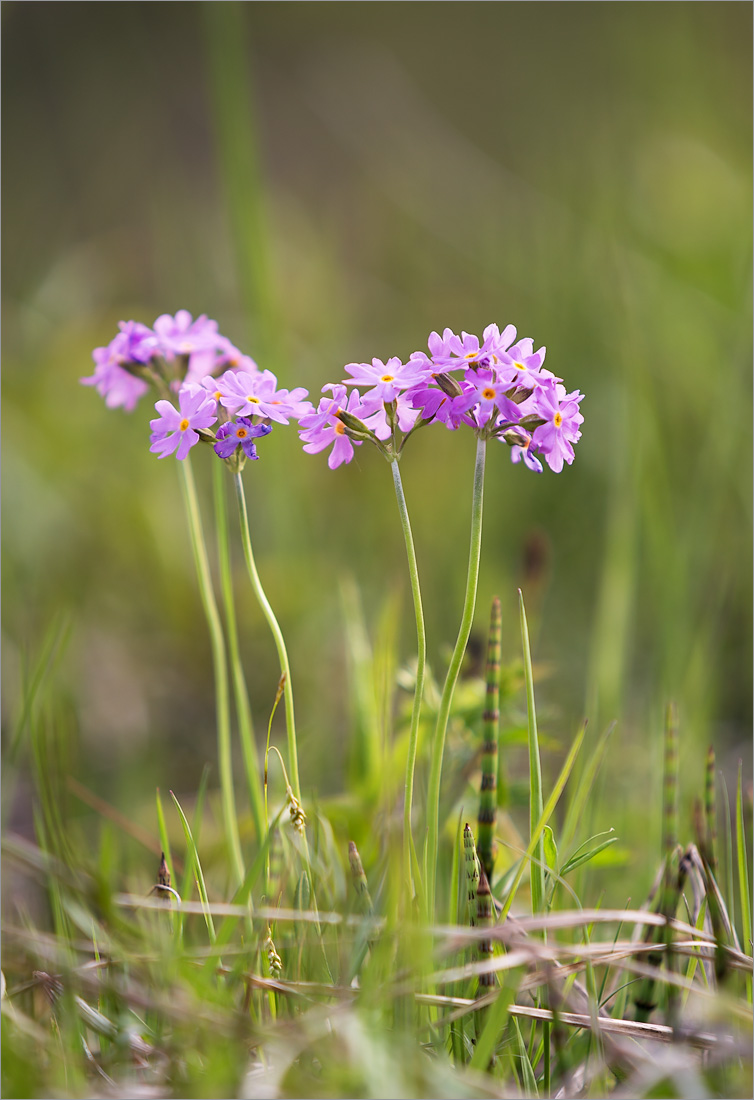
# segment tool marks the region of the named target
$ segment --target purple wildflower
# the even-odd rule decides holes
[[[353,377],[342,381],[348,385],[364,385],[372,387],[364,393],[364,401],[375,398],[385,402],[392,402],[405,390],[427,379],[431,374],[431,365],[413,357],[404,365],[398,357],[392,357],[386,363],[375,357],[371,364],[361,363],[353,363],[346,365],[345,369]]]
[[[145,365],[159,351],[158,342],[153,332],[146,326],[135,321],[119,322],[120,331],[107,346],[94,349],[92,356],[95,363],[94,375],[79,380],[85,385],[94,385],[108,407],[113,408],[121,406],[127,411],[132,411],[139,400],[148,390],[148,384],[125,368],[129,365]]]
[[[548,370],[543,370],[542,365],[545,358],[546,348],[542,347],[537,351],[533,352],[533,341],[529,338],[524,338],[508,349],[507,355],[513,367],[517,373],[515,379],[518,385],[529,388],[549,385],[552,381],[559,382],[562,381]]]
[[[202,315],[195,320],[187,310],[178,310],[174,317],[168,314],[159,315],[154,324],[154,330],[159,340],[162,354],[169,359],[176,355],[190,355],[194,352],[216,347],[224,339],[219,335],[217,322]]]
[[[150,451],[162,458],[174,452],[179,460],[186,458],[190,449],[199,441],[198,429],[208,429],[216,420],[216,405],[201,386],[190,384],[182,387],[178,395],[180,412],[168,400],[161,400],[155,403],[155,409],[160,414],[159,418],[149,421],[152,430]]]
[[[268,370],[252,372],[241,370],[237,371],[226,371],[218,381],[216,389],[220,394],[220,403],[232,413],[242,410],[246,414],[252,414],[271,419],[286,425],[291,417],[298,419],[308,413],[312,408],[311,403],[305,400],[308,391],[300,387],[290,391],[286,389],[277,390],[277,377]]]
[[[351,439],[337,413],[342,409],[360,418],[364,411],[359,392],[356,388],[347,396],[346,385],[335,385],[331,384],[324,388],[332,390],[332,396],[322,398],[317,409],[299,419],[299,435],[304,444],[304,451],[310,454],[319,453],[332,443],[333,448],[328,459],[328,465],[332,470],[341,464],[350,462],[354,454],[354,445],[360,445],[362,441]]]
[[[423,418],[428,420],[433,419],[443,423],[450,430],[458,429],[465,414],[474,402],[469,402],[469,397],[474,388],[466,380],[457,383],[460,393],[456,396],[451,396],[435,383],[431,382],[414,388],[406,394],[406,399],[410,401],[413,408],[421,409]]]
[[[463,366],[493,367],[499,362],[516,335],[516,330],[512,325],[508,325],[501,334],[497,325],[491,324],[484,329],[482,341],[475,335],[462,332],[460,337],[446,327],[441,338],[435,331],[430,335],[428,344],[435,367],[443,369],[452,369]]]
[[[250,459],[254,460],[258,459],[254,439],[267,435],[273,430],[270,424],[255,424],[248,418],[240,417],[234,422],[227,422],[221,425],[217,431],[216,436],[218,441],[214,446],[215,453],[223,459],[229,458],[236,450],[240,446],[245,456]]]
[[[473,420],[466,421],[480,426],[487,424],[496,408],[505,422],[516,423],[521,417],[520,407],[504,395],[510,387],[510,380],[500,381],[493,370],[471,370],[466,373],[465,380],[469,385],[465,399],[467,411],[473,410]]]
[[[537,415],[543,418],[546,422],[535,429],[532,435],[532,445],[543,454],[550,468],[557,473],[562,471],[564,461],[570,464],[574,459],[573,443],[577,442],[581,436],[579,425],[584,422],[578,406],[584,396],[577,391],[567,394],[563,385],[552,382],[547,386],[538,387],[533,394]]]

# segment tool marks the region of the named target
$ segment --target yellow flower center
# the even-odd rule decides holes
[[[514,366],[521,370],[527,370],[528,368],[526,365],[520,362],[516,361],[514,361]]]
[[[222,396],[221,392],[218,390],[219,391],[215,391],[214,395],[215,399],[219,401]]]
[[[248,433],[245,428],[238,428],[236,434],[238,439],[242,439],[246,437]]]
[[[189,428],[189,423],[190,423],[188,419],[185,418],[180,421],[179,430],[184,431]]]
[[[389,382],[394,380],[394,376],[388,374],[384,374],[386,375],[381,376],[381,381],[385,382]]]
[[[562,425],[562,415],[558,410],[555,414],[553,421],[555,427],[558,428]]]
[[[341,421],[337,417],[334,426],[335,433],[339,435],[345,434],[345,427]]]
[[[250,395],[246,397],[248,402],[258,404],[259,402],[259,398]]]
[[[496,391],[490,387],[486,387],[482,392],[482,397],[486,400],[491,400],[495,399],[496,395]]]

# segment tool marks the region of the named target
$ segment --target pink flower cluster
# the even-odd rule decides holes
[[[151,329],[135,321],[120,322],[120,331],[108,345],[94,350],[95,374],[80,380],[85,385],[94,385],[109,407],[121,407],[130,412],[153,384],[164,392],[177,391],[178,410],[168,399],[159,400],[154,407],[160,416],[150,421],[152,430],[150,450],[161,458],[174,453],[178,459],[184,459],[201,438],[214,443],[218,456],[228,459],[239,450],[246,458],[257,458],[253,440],[270,433],[269,420],[284,424],[312,410],[305,388],[278,389],[276,376],[267,370],[260,371],[255,362],[219,333],[217,322],[203,315],[195,320],[187,310],[179,310],[175,316],[160,315]],[[222,422],[216,433],[211,428],[218,420]]]
[[[322,387],[331,394],[320,401],[317,411],[300,418],[299,429],[305,452],[316,453],[334,443],[328,462],[332,469],[354,457],[354,447],[369,439],[385,442],[436,421],[455,431],[464,423],[485,437],[496,437],[511,445],[513,462],[523,460],[531,470],[542,472],[541,456],[555,473],[574,460],[573,444],[580,438],[583,418],[578,408],[583,396],[577,390],[568,394],[562,380],[544,367],[545,347],[535,350],[531,338],[516,339],[516,329],[510,324],[501,332],[494,323],[485,329],[482,338],[463,332],[458,336],[449,329],[430,335],[427,352],[415,352],[405,364],[397,358],[347,365],[345,369],[350,376],[339,384]],[[346,386],[367,387],[349,391]]]
[[[256,369],[256,365],[219,332],[217,322],[203,315],[194,320],[188,311],[180,310],[173,316],[164,314],[157,318],[152,328],[135,321],[119,322],[120,331],[108,345],[94,350],[94,375],[81,379],[82,384],[95,386],[109,408],[121,407],[130,412],[149,388],[147,367],[158,358],[178,376],[172,380],[176,389],[183,383],[197,383],[207,375],[214,374],[224,367]]]
[[[326,385],[316,410],[301,387],[280,390],[274,373],[261,369],[219,332],[217,322],[181,310],[174,316],[160,315],[151,328],[134,321],[120,322],[120,331],[108,345],[94,350],[95,373],[81,382],[95,386],[108,405],[132,410],[152,384],[164,395],[155,407],[160,416],[152,420],[151,450],[161,458],[173,453],[182,460],[200,439],[211,442],[220,458],[257,458],[254,441],[266,433],[256,427],[297,420],[305,452],[317,453],[331,447],[328,463],[331,469],[352,460],[355,447],[371,441],[390,459],[398,456],[409,434],[434,422],[453,430],[467,424],[482,438],[497,438],[511,446],[511,459],[541,473],[543,459],[555,473],[573,460],[583,418],[579,408],[583,394],[567,391],[562,379],[544,368],[545,347],[535,350],[531,338],[518,339],[514,326],[488,325],[481,338],[463,331],[460,336],[448,329],[430,334],[427,351],[414,352],[405,363],[396,357],[346,365],[347,379]],[[176,391],[179,409],[164,397]]]

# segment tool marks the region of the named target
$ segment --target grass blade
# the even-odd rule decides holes
[[[533,832],[530,842],[520,863],[514,879],[499,916],[499,922],[502,923],[509,911],[526,867],[532,857],[558,801],[570,774],[579,751],[583,742],[586,727],[583,725],[573,743],[549,798],[544,808],[542,815]]]
[[[211,945],[215,943],[216,937],[213,919],[209,907],[209,903],[204,878],[198,853],[189,823],[174,793],[169,791],[178,811],[183,826],[187,847],[187,873],[191,868],[195,874],[195,879],[199,893]]]
[[[742,762],[739,760],[736,797],[736,851],[738,871],[741,912],[742,943],[744,951],[750,951],[752,946],[751,903],[749,888],[749,884],[742,788]],[[747,975],[747,991],[749,1004],[752,1000],[752,984],[751,977]]]

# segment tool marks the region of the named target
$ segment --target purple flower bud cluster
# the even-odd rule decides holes
[[[430,335],[427,352],[415,352],[405,364],[398,358],[346,365],[349,376],[340,383],[322,387],[332,395],[321,400],[317,410],[300,418],[299,429],[305,452],[316,453],[334,444],[328,462],[331,469],[352,459],[355,447],[368,440],[380,445],[387,456],[399,452],[409,433],[434,421],[453,431],[465,424],[486,438],[495,437],[512,446],[511,459],[541,473],[541,456],[555,473],[574,460],[573,444],[580,439],[583,417],[578,408],[583,396],[579,391],[567,392],[561,378],[544,369],[545,347],[535,350],[531,338],[516,339],[516,329],[510,324],[501,332],[495,324],[487,326],[481,339],[463,331],[459,337],[449,329]],[[367,388],[349,391],[346,386],[358,386]]]
[[[255,362],[236,348],[229,339],[219,333],[217,322],[203,315],[194,320],[189,312],[181,309],[173,316],[165,314],[158,317],[151,329],[136,321],[120,322],[120,331],[108,345],[94,350],[95,374],[81,379],[82,384],[95,386],[108,407],[132,411],[142,396],[154,385],[161,393],[177,393],[178,408],[167,398],[155,402],[158,417],[150,421],[152,430],[150,450],[161,458],[174,453],[181,461],[201,439],[213,443],[215,452],[223,459],[258,459],[254,441],[272,431],[270,420],[286,425],[291,417],[298,419],[313,410],[305,389],[278,389],[276,376],[268,370],[260,371]],[[219,420],[217,432],[211,428]]]

